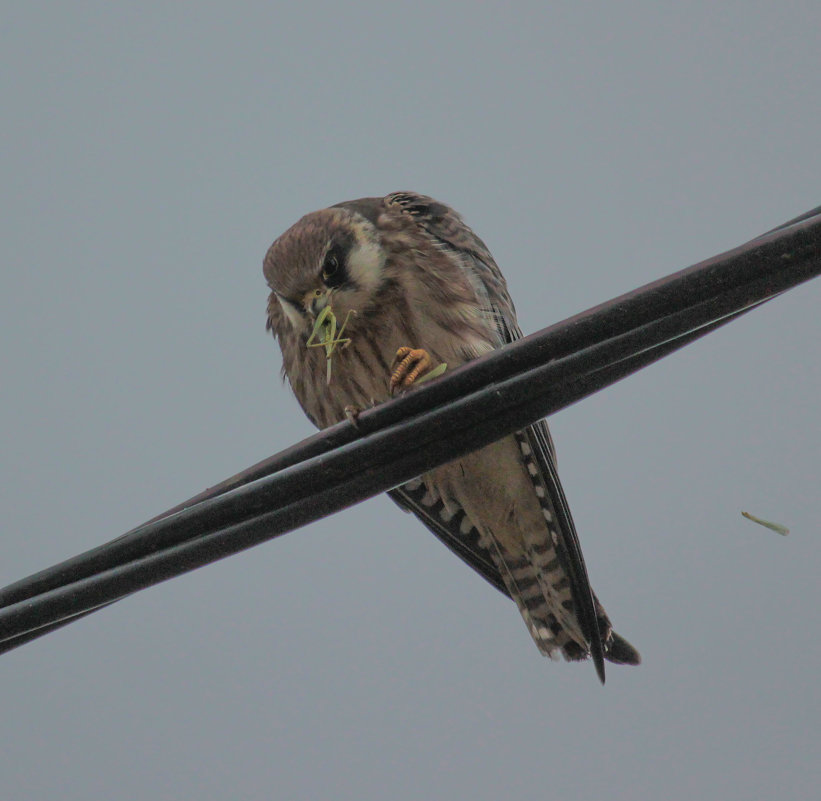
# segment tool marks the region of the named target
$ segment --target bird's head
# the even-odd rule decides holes
[[[264,260],[263,272],[272,293],[269,304],[269,325],[281,334],[280,325],[290,325],[299,335],[309,335],[320,312],[329,305],[338,319],[345,319],[350,311],[360,313],[369,308],[383,279],[385,256],[378,231],[373,223],[357,212],[346,208],[333,207],[306,215],[277,239],[269,249]]]

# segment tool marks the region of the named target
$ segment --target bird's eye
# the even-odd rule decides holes
[[[323,266],[323,278],[327,279],[334,276],[337,272],[339,268],[339,262],[337,257],[333,254],[329,254]]]
[[[346,280],[344,260],[344,253],[339,245],[334,245],[328,252],[325,257],[322,265],[321,274],[322,279],[327,286],[333,288],[342,284]]]

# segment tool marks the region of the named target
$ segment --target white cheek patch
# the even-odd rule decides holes
[[[349,251],[347,263],[347,267],[350,280],[359,290],[369,294],[377,288],[381,280],[384,258],[383,252],[378,242],[360,235],[356,243]]]

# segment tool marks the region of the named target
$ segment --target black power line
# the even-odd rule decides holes
[[[786,290],[821,273],[821,207],[735,249],[647,285],[477,359],[404,396],[362,412],[354,426],[350,421],[331,427],[229,479],[121,537],[0,590],[0,652],[9,650],[134,592],[275,537],[379,493],[523,427],[637,371]]]

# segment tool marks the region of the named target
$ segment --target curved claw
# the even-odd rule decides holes
[[[423,374],[429,371],[432,366],[432,357],[423,349],[414,349],[405,345],[398,349],[392,365],[392,373],[390,377],[389,388],[392,396],[398,389],[407,389]]]
[[[361,412],[360,408],[354,405],[346,405],[344,408],[344,413],[346,418],[351,425],[358,430],[360,429],[359,416]]]

